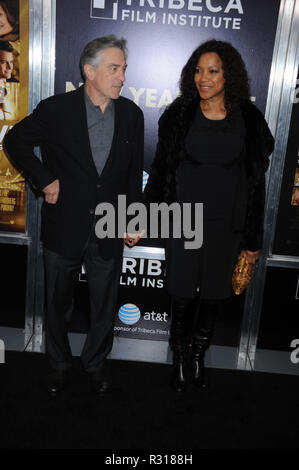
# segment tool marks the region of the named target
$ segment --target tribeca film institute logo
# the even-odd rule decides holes
[[[223,28],[241,29],[242,16],[244,15],[243,0],[226,0],[225,4],[219,5],[219,1],[215,0],[91,0],[90,17],[104,20],[125,21],[141,23],[150,23],[155,24],[159,23],[165,25],[169,24],[174,25],[197,27],[211,27],[216,29]]]
[[[92,0],[91,3],[91,15],[89,16],[94,17],[100,19],[108,19],[115,20],[117,19],[118,5],[118,0],[114,1],[109,0]]]

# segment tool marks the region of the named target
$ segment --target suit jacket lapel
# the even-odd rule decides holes
[[[78,153],[80,161],[79,162],[84,170],[88,172],[89,176],[92,172],[96,178],[97,176],[97,172],[92,155],[88,131],[87,118],[84,93],[84,86],[81,86],[74,94],[74,107],[71,111],[73,115],[72,117],[73,121],[73,130],[75,139],[79,142],[80,151]]]
[[[118,142],[119,126],[119,102],[118,100],[114,100],[114,132],[111,146],[110,150],[109,155],[106,162],[100,177],[100,179],[104,179],[109,172],[113,170],[115,164],[116,164],[115,160],[117,156],[116,148],[117,140]]]

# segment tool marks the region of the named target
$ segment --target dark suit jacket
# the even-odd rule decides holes
[[[102,173],[99,178],[92,156],[89,141],[84,94],[84,86],[74,91],[51,97],[41,101],[33,113],[14,126],[4,139],[4,145],[16,167],[20,169],[33,187],[40,191],[57,178],[60,183],[59,199],[55,205],[44,202],[42,208],[42,240],[48,249],[69,257],[76,257],[81,255],[92,228],[95,208],[99,202],[108,202],[116,206],[118,194],[127,195],[127,204],[141,199],[144,137],[144,123],[142,110],[131,101],[122,97],[115,101],[115,123],[114,134],[110,153]],[[100,250],[105,258],[122,256],[123,239],[104,239],[99,241]],[[34,146],[41,146],[42,162],[33,153]]]

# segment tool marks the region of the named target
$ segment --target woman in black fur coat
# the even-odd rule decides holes
[[[174,373],[174,387],[176,391],[184,391],[186,384],[187,351],[190,339],[186,333],[191,323],[190,306],[195,298],[199,297],[196,319],[192,327],[192,347],[191,364],[195,385],[204,388],[204,355],[209,345],[220,300],[230,297],[232,291],[231,282],[233,269],[241,252],[246,251],[249,262],[253,264],[257,261],[262,246],[265,193],[265,173],[269,164],[269,156],[273,150],[273,138],[261,112],[250,101],[248,77],[243,60],[237,50],[229,43],[212,40],[201,45],[195,50],[182,70],[180,84],[180,95],[168,108],[159,120],[159,137],[156,154],[145,191],[146,202],[188,203],[203,202],[203,246],[199,249],[185,249],[184,238],[171,238],[166,241],[166,287],[172,298],[172,311],[170,345],[173,351]]]

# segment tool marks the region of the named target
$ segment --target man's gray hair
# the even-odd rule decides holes
[[[81,72],[85,79],[84,66],[86,64],[90,64],[95,70],[99,64],[101,60],[101,53],[106,49],[111,47],[120,49],[124,54],[125,58],[127,58],[127,49],[126,45],[127,41],[123,38],[118,39],[115,35],[110,35],[98,38],[97,38],[90,42],[85,46],[83,50],[80,58],[80,62]]]

